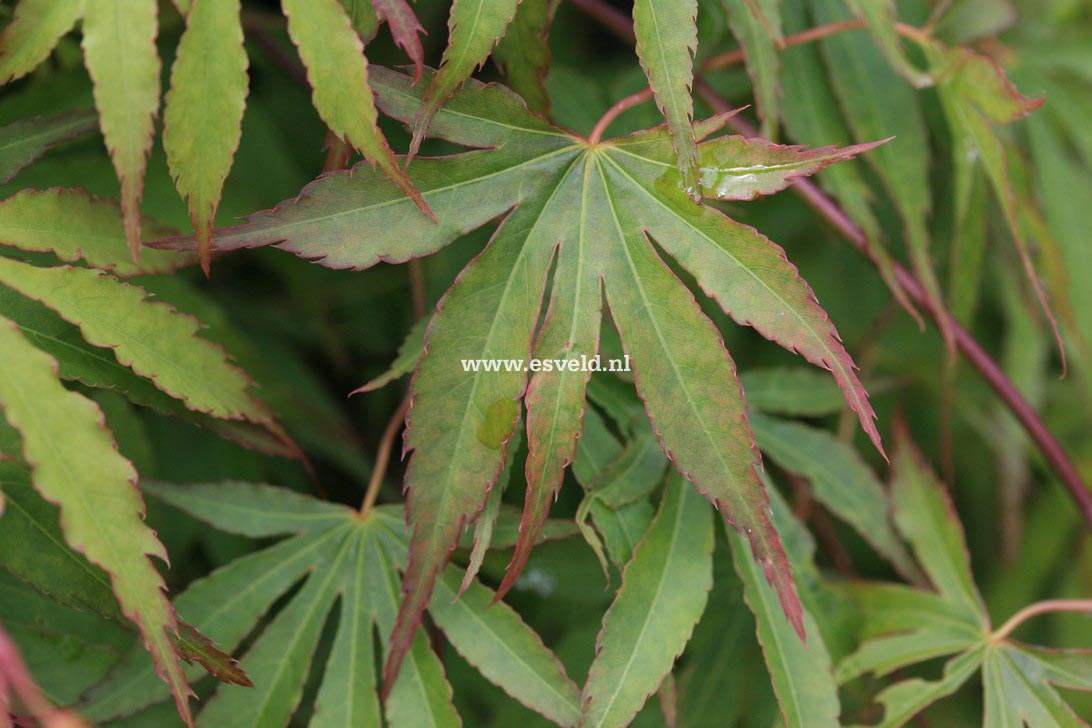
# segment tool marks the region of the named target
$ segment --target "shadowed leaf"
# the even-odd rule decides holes
[[[97,117],[93,111],[87,110],[64,113],[44,119],[37,117],[17,121],[0,128],[0,185],[11,181],[19,171],[43,156],[52,146],[81,136],[97,128]]]
[[[85,0],[20,0],[15,9],[15,16],[0,35],[0,84],[21,78],[32,71],[47,58],[62,37],[69,32],[82,15]]]

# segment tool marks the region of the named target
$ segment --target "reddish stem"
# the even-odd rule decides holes
[[[1092,613],[1092,600],[1083,599],[1063,599],[1059,600],[1048,600],[1032,604],[1020,610],[1002,625],[992,636],[993,641],[1001,641],[1007,638],[1016,628],[1029,619],[1039,615],[1050,613]]]
[[[593,145],[599,143],[603,134],[610,123],[627,110],[652,98],[652,93],[650,87],[625,97],[610,107],[607,111],[598,121],[587,138],[588,143]]]

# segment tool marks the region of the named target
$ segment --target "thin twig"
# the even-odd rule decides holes
[[[591,131],[587,139],[588,143],[594,145],[599,143],[603,134],[610,123],[627,110],[652,98],[651,90],[647,88],[623,98],[608,109],[606,113],[602,116]]]
[[[992,640],[996,642],[1004,640],[1024,622],[1033,617],[1048,613],[1092,613],[1092,600],[1084,599],[1063,599],[1059,600],[1048,600],[1035,603],[1023,608],[1017,612],[992,634]]]
[[[361,517],[366,516],[371,510],[375,503],[389,465],[390,457],[395,438],[402,426],[409,408],[410,398],[407,394],[388,423],[381,438],[378,448],[373,469],[360,510]]]
[[[984,349],[949,313],[934,302],[914,275],[896,263],[894,267],[896,280],[913,300],[943,329],[946,324],[951,332],[957,347],[993,389],[1026,430],[1074,501],[1087,524],[1092,528],[1092,494],[1064,450],[1033,408]],[[840,207],[811,181],[798,178],[791,188],[857,249],[874,261],[870,242],[865,234]],[[573,4],[621,37],[632,42],[634,38],[632,23],[626,15],[600,0],[571,0]],[[706,81],[695,79],[695,88],[705,101],[718,113],[732,109]],[[757,136],[756,130],[738,115],[728,121],[743,136]]]

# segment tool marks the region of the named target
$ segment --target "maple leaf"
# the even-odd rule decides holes
[[[143,484],[150,493],[223,531],[254,538],[285,537],[273,545],[240,558],[193,584],[174,601],[180,614],[233,650],[261,621],[277,600],[303,579],[303,584],[260,630],[240,662],[253,678],[254,688],[225,684],[205,703],[197,724],[215,726],[244,715],[246,726],[286,725],[298,706],[323,628],[335,609],[338,615],[334,640],[315,700],[314,726],[379,725],[381,709],[392,726],[459,726],[442,663],[423,634],[416,636],[404,668],[384,706],[380,707],[374,663],[376,650],[391,651],[391,640],[372,641],[375,625],[385,638],[393,626],[398,608],[398,568],[405,562],[407,547],[400,510],[397,505],[379,506],[366,514],[273,486],[229,482],[194,486]],[[513,610],[505,606],[489,608],[493,593],[474,579],[456,601],[464,577],[454,565],[442,577],[428,610],[453,647],[485,676],[521,702],[562,726],[576,725],[580,715],[580,692],[555,656]],[[124,658],[111,677],[91,692],[85,713],[97,722],[127,714],[168,697],[145,653],[136,649]]]
[[[975,585],[964,535],[949,496],[901,426],[896,428],[896,447],[893,459],[893,494],[896,525],[912,549],[934,590],[894,584],[859,582],[842,588],[845,595],[861,609],[860,631],[861,645],[839,663],[836,675],[842,684],[871,671],[879,677],[932,658],[949,657],[939,678],[928,681],[916,677],[895,682],[877,695],[875,700],[885,708],[881,726],[901,726],[930,704],[955,692],[981,669],[985,699],[983,725],[1084,725],[1053,686],[1092,691],[1092,649],[1054,650],[1013,640],[1010,635],[1023,620],[1043,611],[1088,610],[1092,603],[1041,603],[1022,610],[1005,624],[993,630],[983,599]]]
[[[874,443],[880,447],[871,406],[836,331],[782,250],[756,231],[682,195],[670,135],[662,128],[594,145],[548,124],[502,87],[471,82],[432,119],[433,134],[476,150],[449,157],[418,159],[410,177],[437,214],[437,224],[406,213],[413,200],[366,167],[324,176],[273,210],[251,214],[244,225],[216,231],[212,246],[219,251],[273,245],[334,268],[364,269],[380,261],[400,262],[435,252],[459,236],[504,216],[489,245],[462,273],[437,306],[412,385],[406,451],[412,451],[406,478],[408,518],[413,528],[402,606],[386,670],[387,684],[393,681],[439,573],[464,527],[478,514],[504,463],[524,393],[527,406],[528,495],[520,541],[500,594],[512,585],[534,543],[580,434],[588,372],[509,372],[466,372],[459,362],[470,359],[569,359],[597,354],[602,305],[608,306],[636,371],[637,384],[661,446],[679,470],[745,535],[798,633],[803,633],[798,600],[757,470],[760,466],[734,366],[713,323],[702,313],[694,297],[665,264],[664,255],[674,257],[732,317],[831,372]],[[721,199],[750,199],[782,189],[793,179],[870,147],[807,149],[721,136],[699,145],[699,166],[704,188]],[[407,75],[373,68],[373,80],[382,110],[408,124],[418,115],[422,94]],[[553,284],[544,325],[535,331],[552,267]],[[161,240],[159,247],[193,249],[193,239]],[[703,137],[719,129],[724,117],[697,125]]]

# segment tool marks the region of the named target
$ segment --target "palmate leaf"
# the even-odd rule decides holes
[[[382,722],[374,666],[373,630],[378,627],[384,651],[398,610],[398,566],[405,562],[406,540],[399,511],[389,506],[377,508],[364,517],[352,510],[275,487],[236,483],[182,487],[148,483],[147,488],[156,496],[221,529],[251,537],[288,536],[268,549],[249,554],[196,582],[175,599],[178,612],[232,649],[261,623],[260,632],[241,661],[256,685],[252,690],[224,686],[206,704],[198,719],[198,725],[279,725],[287,723],[298,704],[321,631],[333,611],[337,614],[336,634],[317,697],[312,725],[378,726]],[[503,605],[489,606],[494,594],[475,580],[456,602],[463,574],[453,566],[443,577],[429,611],[450,642],[471,664],[521,702],[561,725],[575,725],[579,719],[579,693],[554,656],[512,610]],[[386,718],[392,726],[458,726],[441,663],[420,634],[385,705]],[[132,712],[166,697],[143,654],[134,651],[105,683],[93,692],[85,714],[100,721]],[[303,579],[302,587],[266,624],[261,620],[275,601]]]
[[[938,305],[942,300],[940,287],[931,259],[928,220],[932,210],[927,131],[919,98],[915,90],[900,79],[885,62],[873,41],[862,33],[848,32],[827,37],[822,42],[822,50],[827,60],[833,89],[845,113],[848,126],[858,141],[893,136],[894,140],[867,157],[886,187],[903,223],[904,235],[912,266],[932,301]],[[836,2],[813,0],[810,4],[817,20],[826,23],[846,20],[850,14]],[[950,349],[954,346],[950,327],[945,319],[939,326]],[[885,100],[882,105],[872,102],[881,95]]]
[[[812,145],[835,142],[846,142],[852,138],[841,112],[817,45],[801,44],[784,50],[780,55],[781,65],[780,83],[784,91],[781,106],[785,128],[796,142]],[[870,243],[871,256],[885,283],[901,306],[923,323],[895,275],[893,262],[877,218],[870,205],[875,195],[859,170],[860,163],[834,165],[820,180],[820,185],[836,198],[846,212],[865,233]],[[782,10],[786,32],[800,32],[809,27],[806,4],[802,3],[787,3]]]
[[[140,201],[143,195],[144,176],[155,130],[154,123],[160,100],[160,62],[155,42],[158,29],[158,3],[154,0],[84,0],[83,35],[82,41],[87,69],[91,78],[103,136],[121,183],[121,199],[126,235],[134,261],[139,260],[141,245]]]
[[[33,490],[30,472],[12,463],[0,464],[0,480],[9,506],[0,525],[3,537],[0,541],[0,567],[57,604],[60,611],[83,615],[86,621],[97,621],[96,633],[98,637],[114,635],[115,642],[135,627],[123,614],[113,593],[109,574],[66,546],[60,527],[57,508],[41,499]],[[177,634],[170,635],[180,658],[192,664],[196,662],[222,681],[248,685],[248,679],[229,656],[219,651],[211,640],[187,624],[179,621]],[[63,629],[56,622],[45,626],[63,634]],[[123,639],[123,648],[133,641]],[[8,604],[4,606],[19,609],[16,605]],[[24,612],[24,619],[32,613]]]
[[[897,14],[895,0],[846,0],[847,4],[854,13],[865,21],[870,33],[894,70],[917,88],[924,88],[932,85],[933,80],[930,75],[920,70],[909,60],[903,47],[896,28]]]
[[[791,473],[807,478],[812,484],[812,494],[834,514],[851,525],[886,559],[903,575],[912,578],[917,576],[916,568],[901,541],[896,535],[888,513],[890,509],[887,495],[874,473],[853,449],[826,431],[753,412],[750,421],[760,448],[768,457]]]
[[[639,461],[632,454],[639,452],[639,445],[631,441],[624,450],[595,408],[589,406],[584,412],[583,429],[574,454],[572,468],[574,476],[587,493],[578,509],[575,522],[581,533],[598,558],[605,573],[609,572],[608,559],[620,573],[631,558],[634,549],[647,530],[655,514],[655,509],[647,498],[612,506],[602,495],[624,491],[631,493],[642,489],[631,487],[635,482],[628,477],[629,467],[618,467],[624,459],[631,463]],[[659,463],[659,472],[652,473],[656,486],[662,481],[663,463]],[[640,473],[641,479],[646,482],[647,471]]]
[[[174,611],[164,592],[164,582],[149,557],[167,558],[164,547],[143,521],[144,506],[136,484],[137,474],[131,463],[118,453],[112,434],[105,427],[99,407],[79,394],[65,390],[56,377],[56,362],[32,346],[11,321],[0,319],[0,348],[5,352],[0,365],[0,402],[9,423],[23,436],[23,456],[32,469],[34,487],[45,499],[58,506],[65,540],[93,563],[107,571],[123,614],[139,628],[145,645],[153,657],[157,671],[170,687],[180,714],[187,723],[191,721],[188,698],[192,694],[169,635],[177,631]]]
[[[990,59],[966,49],[950,49],[935,43],[925,48],[938,78],[937,90],[953,137],[953,164],[957,194],[957,219],[966,218],[972,200],[975,171],[980,162],[1014,240],[1028,279],[1051,326],[1064,364],[1064,349],[1059,329],[1034,265],[1030,246],[1018,217],[1017,204],[1009,171],[1008,150],[991,125],[1013,123],[1040,107],[1044,100],[1025,98],[1009,80],[1000,66]]]
[[[135,404],[149,408],[161,414],[176,417],[214,432],[220,436],[262,453],[284,457],[298,457],[298,451],[275,426],[269,427],[244,421],[224,420],[188,409],[183,400],[171,396],[118,361],[113,351],[87,344],[77,327],[69,323],[48,308],[5,287],[0,287],[0,315],[16,322],[26,337],[38,348],[54,357],[59,363],[59,377],[94,388],[115,390]]]
[[[84,110],[64,113],[44,119],[37,117],[17,121],[0,128],[0,184],[5,184],[13,179],[20,170],[34,162],[48,151],[54,145],[80,136],[97,128],[97,117],[92,111]]]
[[[413,528],[402,606],[386,675],[390,684],[431,594],[432,586],[465,525],[479,512],[505,461],[508,440],[519,418],[519,399],[527,390],[528,504],[522,536],[532,544],[580,433],[587,373],[558,368],[530,378],[523,371],[465,371],[461,361],[479,359],[577,359],[597,353],[603,295],[637,374],[637,384],[663,451],[748,539],[797,631],[803,630],[793,583],[755,468],[759,465],[734,367],[713,324],[701,312],[693,295],[666,266],[657,246],[688,270],[731,316],[831,372],[872,440],[879,446],[872,410],[849,357],[811,291],[777,247],[757,232],[681,194],[671,138],[664,128],[593,146],[534,117],[504,88],[471,83],[436,114],[431,128],[436,135],[466,146],[489,147],[451,157],[417,160],[409,171],[415,185],[440,214],[435,226],[410,211],[414,203],[367,167],[323,177],[274,210],[253,214],[243,226],[216,231],[215,251],[274,244],[335,268],[359,268],[426,255],[510,210],[488,246],[460,275],[431,321],[413,385],[406,449],[413,452],[407,471],[408,516]],[[862,148],[807,150],[723,137],[701,144],[702,173],[724,199],[746,199],[785,187],[788,180],[859,152]],[[384,112],[409,123],[420,109],[420,93],[408,76],[376,69],[372,76]],[[535,329],[552,265],[554,285],[545,323],[536,336]],[[192,250],[193,240],[175,239],[159,245]],[[702,125],[712,132],[723,118]]]
[[[861,608],[861,643],[857,651],[842,660],[836,673],[841,684],[870,671],[882,676],[902,668],[939,657],[950,656],[939,679],[927,681],[917,677],[896,682],[877,694],[874,700],[885,707],[881,726],[900,726],[934,702],[955,692],[981,668],[985,696],[983,726],[1085,726],[1052,685],[1092,691],[1092,652],[1085,650],[1059,651],[1012,641],[1007,627],[993,632],[985,605],[974,582],[962,529],[943,485],[933,475],[903,429],[899,427],[894,458],[894,486],[895,522],[936,591],[891,584],[861,583],[840,587]]]
[[[171,76],[171,88],[166,97],[163,142],[172,176],[180,193],[186,199],[197,239],[201,264],[207,276],[210,268],[212,227],[222,190],[241,137],[241,126],[248,86],[247,61],[240,18],[240,3],[220,0],[195,0],[186,17],[186,29],[179,44]]]
[[[784,617],[777,604],[777,596],[763,579],[757,566],[746,554],[746,541],[739,533],[728,532],[735,569],[743,585],[743,597],[755,617],[757,635],[785,723],[792,726],[838,726],[840,706],[829,653],[815,617],[819,612],[809,604],[807,581],[814,572],[814,544],[809,533],[794,517],[775,489],[770,487],[773,510],[773,520],[784,537],[805,604],[803,612],[808,638],[807,644],[795,638],[792,626]]]

